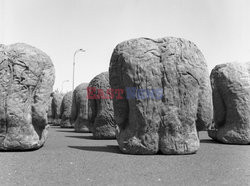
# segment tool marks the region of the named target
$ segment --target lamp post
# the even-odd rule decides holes
[[[72,91],[74,91],[74,85],[75,71],[75,57],[78,52],[85,52],[85,50],[81,49],[77,49],[74,54],[73,61],[73,78],[72,87]]]

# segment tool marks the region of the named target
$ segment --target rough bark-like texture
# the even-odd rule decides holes
[[[66,93],[63,98],[60,109],[60,120],[61,118],[60,126],[63,128],[72,128],[75,127],[71,124],[70,120],[71,114],[72,100],[72,96],[73,94],[71,90],[70,92]]]
[[[213,93],[214,117],[214,125],[212,129],[208,131],[209,136],[214,139],[224,143],[239,144],[250,144],[250,62],[244,64],[236,63],[230,63],[218,65],[213,69],[210,75]]]
[[[53,123],[52,112],[52,97],[50,97],[49,100],[48,107],[48,111],[47,115],[48,119],[48,124],[52,124]]]
[[[125,153],[138,154],[154,154],[160,151],[164,154],[188,154],[195,153],[199,147],[199,140],[197,134],[197,130],[205,130],[211,125],[212,115],[212,104],[211,89],[207,67],[205,60],[200,50],[192,42],[182,39],[170,37],[155,40],[144,38],[134,39],[120,43],[114,50],[111,60],[109,72],[110,74],[110,84],[113,89],[125,89],[125,97],[129,96],[126,88],[131,87],[135,87],[137,93],[135,98],[125,99],[114,99],[114,109],[115,119],[118,126],[117,139],[121,151]],[[156,90],[152,94],[152,89]]]
[[[114,116],[113,103],[112,99],[88,99],[88,110],[89,128],[93,134],[94,137],[99,139],[110,138],[115,138],[115,125]],[[107,71],[98,75],[94,78],[93,78],[89,84],[89,87],[100,89],[104,90],[104,92],[108,89],[110,89],[109,79],[109,75]],[[96,96],[98,95],[98,91],[92,93]]]
[[[55,77],[54,74],[54,67],[52,62],[48,55],[36,48],[23,43],[20,43],[7,46],[0,45],[0,150],[19,150],[38,149],[44,144],[48,134],[47,116],[49,100],[53,87]]]
[[[89,132],[88,125],[89,127],[88,116],[88,104],[87,93],[87,89],[88,83],[82,83],[76,87],[73,93],[72,105],[71,114],[71,121],[73,124],[76,132]]]
[[[60,117],[60,109],[62,101],[64,94],[58,92],[54,92],[52,95],[52,116],[53,122],[52,120],[52,125],[56,125],[54,126],[60,125],[61,120]]]

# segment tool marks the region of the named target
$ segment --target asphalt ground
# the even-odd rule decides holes
[[[129,155],[121,153],[116,140],[95,140],[90,133],[76,133],[71,129],[64,129],[57,127],[51,127],[48,140],[40,150],[21,152],[0,152],[0,186],[17,186],[27,185],[31,186],[64,185],[70,185],[74,186],[81,185],[150,185],[199,185],[197,186],[210,185],[214,186],[221,185],[230,185],[235,186],[250,185],[250,145],[229,145],[217,143],[210,139],[204,131],[200,133],[201,144],[198,153],[191,155],[164,155],[160,154],[154,155]]]

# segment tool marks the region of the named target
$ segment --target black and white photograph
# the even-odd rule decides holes
[[[224,185],[235,186],[250,186],[250,0],[0,0],[0,186],[220,186]]]

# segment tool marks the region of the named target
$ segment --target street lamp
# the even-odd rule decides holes
[[[79,49],[75,51],[73,59],[73,79],[72,88],[73,90],[71,91],[74,91],[74,83],[75,69],[75,57],[78,52],[85,52],[85,50],[81,49]]]

